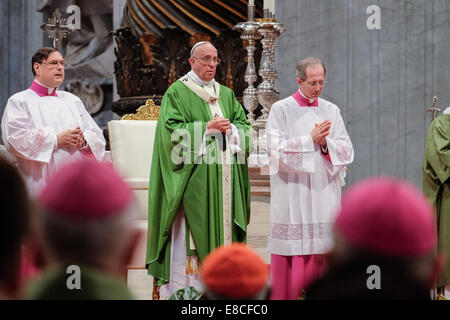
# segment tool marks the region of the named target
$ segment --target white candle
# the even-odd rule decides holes
[[[254,0],[249,0],[249,4],[247,5],[251,6],[254,6]]]
[[[263,5],[263,9],[268,9],[269,3],[270,0],[264,0]]]
[[[274,4],[275,0],[268,0],[270,1],[269,4],[269,11],[272,13],[274,13],[275,3]]]

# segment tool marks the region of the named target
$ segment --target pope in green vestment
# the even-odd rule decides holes
[[[445,254],[446,261],[442,273],[438,281],[437,286],[442,287],[450,284],[450,188],[450,108],[448,108],[445,113],[436,118],[431,124],[427,136],[424,156],[423,169],[423,191],[436,209],[438,233],[439,238],[438,243],[438,249]]]
[[[247,160],[249,149],[251,126],[247,119],[243,108],[236,99],[232,90],[216,83],[208,86],[214,97],[208,104],[208,98],[203,98],[187,84],[193,82],[188,76],[197,80],[197,84],[193,84],[198,90],[204,93],[202,83],[214,83],[215,68],[218,62],[217,51],[211,44],[202,43],[196,51],[192,49],[190,60],[192,71],[187,75],[170,86],[163,97],[155,135],[149,186],[149,201],[148,234],[146,264],[149,274],[155,276],[155,285],[163,285],[170,281],[171,234],[173,224],[180,207],[184,209],[186,224],[186,235],[191,235],[195,249],[189,250],[189,236],[186,236],[187,256],[194,255],[201,261],[214,249],[224,244],[224,193],[226,188],[223,184],[224,166],[220,161],[207,161],[198,154],[203,144],[208,148],[207,154],[213,158],[222,154],[223,146],[220,135],[209,135],[205,145],[204,135],[208,125],[215,118],[210,103],[220,107],[221,119],[229,119],[229,124],[239,131],[239,152],[232,152],[230,143],[224,144],[231,157],[231,164],[226,174],[230,177],[231,191],[231,231],[232,241],[245,242],[247,229],[250,217],[250,193]]]

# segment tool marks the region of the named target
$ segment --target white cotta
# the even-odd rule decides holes
[[[57,170],[63,163],[81,158],[83,154],[89,153],[89,147],[69,150],[57,147],[57,134],[67,129],[75,129],[79,126],[83,132],[86,141],[96,159],[100,161],[104,159],[105,149],[105,140],[101,130],[86,110],[81,100],[73,94],[62,91],[57,91],[57,96],[45,96],[41,97],[31,89],[27,89],[10,97],[5,108],[1,125],[3,142],[8,149],[12,153],[32,195],[36,195],[45,184],[51,174]]]
[[[333,244],[332,227],[338,210],[340,206],[341,188],[345,177],[345,167],[352,163],[354,156],[353,146],[346,130],[338,106],[319,98],[318,107],[301,107],[293,97],[289,97],[275,103],[272,107],[267,121],[268,151],[271,162],[271,170],[270,231],[268,246],[270,254],[285,255],[302,255],[321,254],[327,252]],[[326,139],[331,162],[321,154],[320,146],[313,143],[311,132],[315,124],[319,124],[326,120],[331,120],[330,134]]]

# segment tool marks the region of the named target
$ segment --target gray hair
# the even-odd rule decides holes
[[[213,46],[215,46],[209,41],[199,41],[201,42],[197,42],[192,48],[190,52],[190,56],[192,59],[195,50],[200,46],[205,44],[209,44]]]
[[[61,262],[78,262],[99,267],[103,267],[106,262],[117,257],[122,253],[132,231],[133,223],[135,220],[135,203],[133,202],[127,209],[110,218],[106,219],[87,221],[79,221],[60,216],[52,213],[42,212],[42,229],[46,244],[54,258]]]
[[[323,68],[325,76],[326,74],[326,68],[324,64],[320,59],[313,57],[307,57],[298,62],[296,66],[296,71],[297,77],[304,81],[306,80],[306,71],[307,67],[317,65],[321,65]]]

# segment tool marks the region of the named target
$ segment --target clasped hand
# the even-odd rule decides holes
[[[212,120],[207,123],[208,134],[209,133],[216,133],[220,132],[228,134],[231,134],[232,130],[231,124],[229,120],[223,117],[216,116],[213,120]]]
[[[314,143],[324,147],[326,146],[326,138],[329,134],[330,133],[331,121],[327,120],[326,120],[319,124],[315,124],[315,126],[312,130],[311,132],[311,136],[313,140]]]
[[[61,132],[57,135],[58,148],[62,148],[75,149],[80,148],[84,146],[86,141],[85,140],[84,135],[82,131],[78,126],[76,129],[68,129]]]

